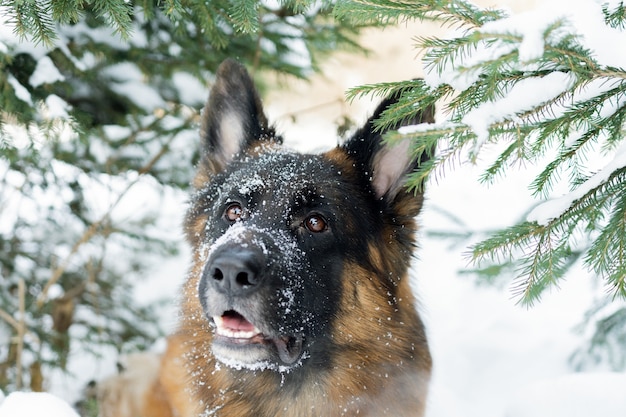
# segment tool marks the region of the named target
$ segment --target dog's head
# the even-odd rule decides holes
[[[412,248],[415,227],[412,219],[421,208],[422,194],[408,193],[404,186],[406,176],[419,162],[412,161],[407,143],[390,146],[382,141],[381,132],[374,131],[373,122],[392,101],[388,99],[380,105],[373,117],[344,144],[324,154],[304,155],[285,149],[280,138],[268,124],[252,81],[244,68],[233,60],[221,64],[203,116],[201,160],[194,184],[195,190],[186,221],[187,236],[195,250],[194,262],[186,291],[186,307],[190,316],[199,316],[210,325],[207,335],[213,355],[222,362],[235,367],[283,369],[293,367],[307,359],[321,366],[327,358],[315,358],[315,351],[327,351],[333,347],[332,329],[349,299],[357,305],[358,280],[367,279],[377,286],[383,297],[392,297],[400,279],[405,275]],[[390,244],[395,253],[390,261],[381,260],[379,252],[371,248]],[[430,114],[407,122],[413,124],[432,120]],[[367,272],[350,275],[348,264]]]

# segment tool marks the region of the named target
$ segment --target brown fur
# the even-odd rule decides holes
[[[161,359],[159,355],[151,353],[135,353],[123,358],[123,369],[119,374],[113,375],[99,382],[96,387],[96,396],[98,400],[100,417],[135,417],[139,416],[162,417],[169,417],[169,406],[163,395],[158,395],[153,385],[158,376]],[[160,391],[160,387],[155,388]]]

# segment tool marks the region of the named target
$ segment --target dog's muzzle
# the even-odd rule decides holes
[[[304,335],[301,328],[295,329],[284,326],[282,320],[288,312],[294,313],[294,288],[289,286],[280,259],[287,254],[279,250],[274,238],[256,230],[236,227],[213,245],[203,270],[198,289],[200,301],[205,314],[214,332],[212,347],[213,354],[226,365],[256,369],[261,367],[290,366],[297,365],[304,352]]]

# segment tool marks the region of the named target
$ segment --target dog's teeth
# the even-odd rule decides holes
[[[217,334],[223,336],[231,338],[242,339],[249,339],[253,337],[259,333],[251,332],[245,332],[235,331],[228,329],[218,329]]]
[[[249,339],[255,336],[260,333],[257,331],[247,331],[249,332],[241,331],[235,331],[231,329],[223,328],[218,328],[217,333],[218,335],[227,337],[231,338],[242,339]]]

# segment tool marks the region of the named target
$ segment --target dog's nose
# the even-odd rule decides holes
[[[231,250],[225,250],[215,255],[205,269],[205,277],[219,291],[234,296],[240,296],[255,291],[260,283],[264,266],[264,258],[257,252],[250,250],[235,249]]]

